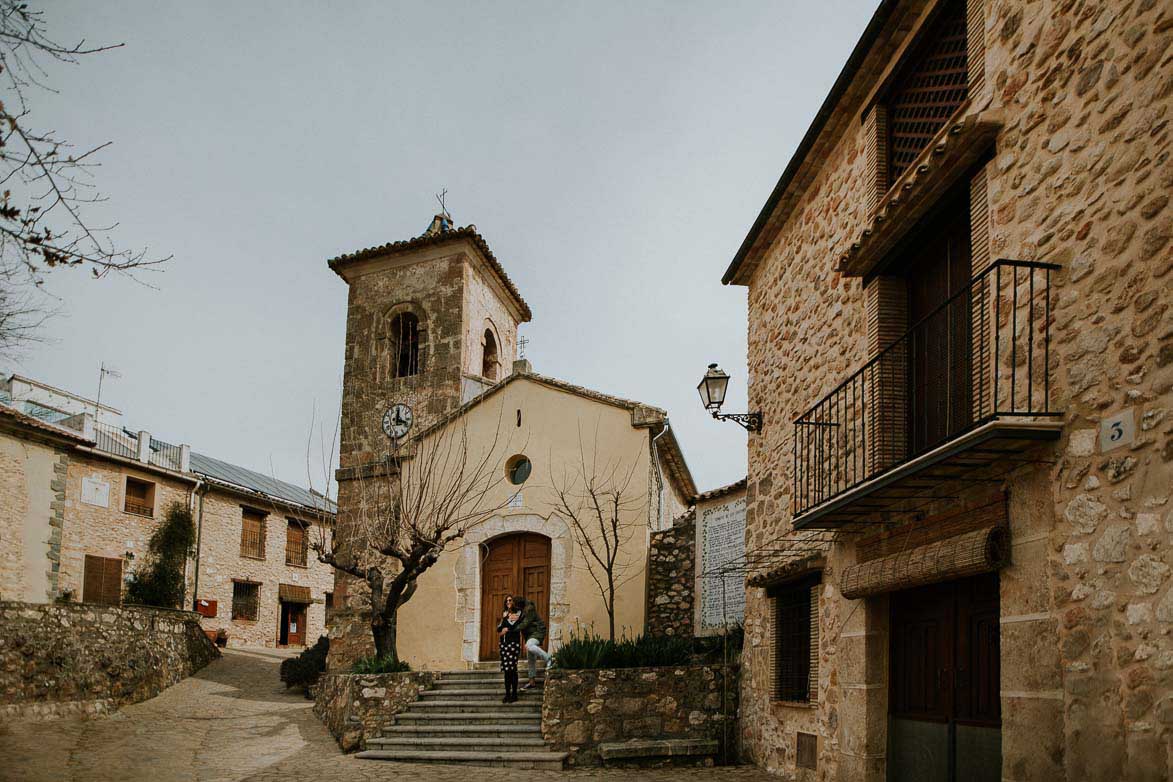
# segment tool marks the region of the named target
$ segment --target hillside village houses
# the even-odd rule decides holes
[[[997,2],[990,0],[884,0],[872,19],[723,278],[749,289],[749,407],[765,418],[761,432],[750,435],[745,570],[748,581],[740,727],[742,753],[754,762],[791,779],[1168,779],[1173,771],[1173,504],[1173,271],[1169,113],[1173,83],[1169,3]]]
[[[331,570],[315,560],[308,546],[323,525],[332,526],[334,503],[319,495],[262,474],[156,439],[150,433],[126,428],[119,410],[18,375],[0,381],[0,599],[40,603],[57,600],[120,605],[126,579],[146,552],[149,538],[170,504],[177,502],[190,508],[197,527],[197,554],[187,565],[184,607],[202,613],[201,625],[211,636],[222,630],[229,646],[302,646],[325,634],[333,578]]]

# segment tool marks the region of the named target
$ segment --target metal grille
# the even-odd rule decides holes
[[[124,502],[124,512],[149,517],[153,517],[154,487],[152,483],[128,477],[126,481],[126,486]]]
[[[244,509],[242,516],[241,546],[240,551],[241,556],[263,559],[265,547],[265,515]]]
[[[420,370],[420,339],[418,318],[413,313],[405,312],[397,315],[391,320],[390,329],[391,333],[392,363],[393,377],[398,378],[412,376],[418,374]]]
[[[151,437],[149,460],[151,464],[170,470],[177,471],[181,470],[182,451],[181,446],[168,443]]]
[[[306,528],[302,523],[294,520],[289,520],[287,530],[286,553],[286,565],[306,566],[307,562]]]
[[[811,699],[811,625],[812,621],[810,587],[805,584],[778,589],[774,596],[775,625],[774,644],[775,678],[774,696],[776,700],[808,703]]]
[[[129,432],[122,428],[94,422],[95,447],[101,451],[130,459],[137,459],[137,434]]]
[[[253,621],[257,620],[259,601],[259,583],[235,581],[233,584],[232,619],[248,620]]]
[[[952,0],[941,10],[941,14],[894,81],[887,101],[889,133],[889,173],[892,183],[899,178],[964,102],[968,94],[967,31],[966,3],[962,0]]]

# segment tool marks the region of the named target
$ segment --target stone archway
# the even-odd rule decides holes
[[[502,535],[525,532],[540,534],[551,540],[548,632],[550,652],[555,651],[560,644],[569,610],[568,585],[571,571],[573,552],[573,536],[567,524],[554,514],[547,518],[532,514],[492,518],[476,527],[465,536],[464,544],[459,551],[456,567],[457,619],[463,626],[462,647],[462,659],[468,663],[478,662],[480,642],[481,572],[482,543]]]

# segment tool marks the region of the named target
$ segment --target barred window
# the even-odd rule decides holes
[[[155,486],[153,482],[142,480],[127,476],[126,480],[124,504],[124,512],[152,518],[153,514],[155,491]]]
[[[307,525],[295,519],[288,519],[285,557],[286,565],[305,567],[307,563]]]
[[[242,557],[265,559],[265,524],[266,514],[247,508],[242,508],[242,519],[240,553]]]
[[[233,581],[232,620],[240,620],[257,621],[259,608],[259,592],[260,584],[255,582]]]
[[[818,638],[819,630],[818,609],[819,579],[815,577],[770,589],[769,596],[773,599],[774,621],[774,637],[771,651],[774,677],[773,698],[777,700],[804,703],[811,703],[817,701],[818,673]]]

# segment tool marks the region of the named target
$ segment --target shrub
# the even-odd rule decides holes
[[[557,667],[572,669],[659,667],[687,664],[691,659],[692,648],[689,640],[668,636],[638,636],[634,638],[625,637],[616,642],[604,639],[592,631],[574,631],[566,644],[562,645],[555,654],[554,660]]]
[[[409,664],[403,661],[397,660],[391,655],[386,655],[380,659],[374,656],[359,659],[353,664],[351,672],[357,674],[376,674],[406,672],[411,670]]]
[[[151,535],[148,546],[148,554],[142,566],[134,571],[126,592],[126,602],[165,608],[176,608],[180,606],[184,593],[184,574],[186,561],[192,554],[195,544],[195,530],[190,509],[180,502],[174,502],[167,508],[164,519]]]
[[[728,662],[734,662],[740,654],[744,641],[744,626],[740,622],[729,627],[726,633],[712,636],[694,638],[693,644],[693,653],[700,661],[713,663]]]
[[[280,667],[280,679],[285,685],[287,689],[296,686],[302,686],[308,691],[309,687],[316,683],[326,668],[326,662],[329,649],[329,638],[322,635],[313,646],[305,650],[298,656],[284,660]]]

